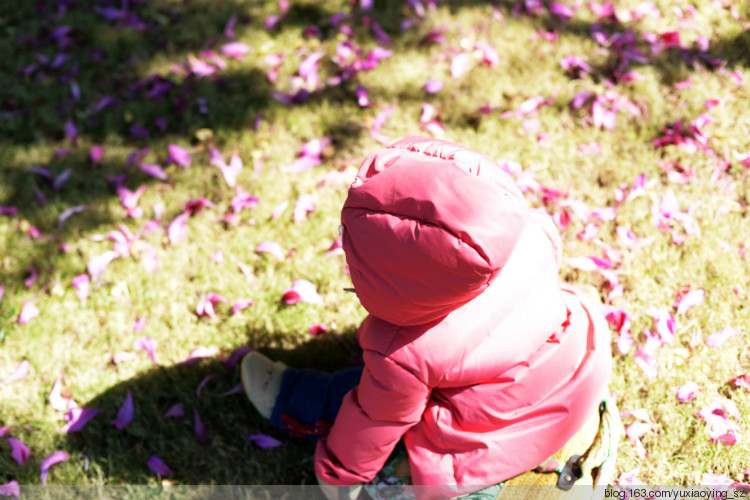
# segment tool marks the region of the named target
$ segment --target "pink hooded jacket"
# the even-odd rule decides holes
[[[407,448],[414,485],[449,485],[447,497],[476,490],[526,472],[554,454],[582,427],[606,391],[611,369],[609,329],[597,306],[559,280],[560,240],[554,225],[547,215],[530,209],[512,179],[485,155],[442,140],[407,138],[369,156],[361,166],[342,211],[343,244],[354,287],[368,315],[358,330],[358,340],[364,352],[365,367],[359,385],[347,394],[329,435],[316,444],[315,471],[322,480],[337,486],[371,481],[402,437]]]

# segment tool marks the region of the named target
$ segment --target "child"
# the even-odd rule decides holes
[[[405,444],[413,485],[437,485],[421,496],[447,498],[475,491],[520,475],[553,456],[592,419],[595,431],[600,421],[597,411],[606,393],[611,367],[609,329],[598,308],[579,292],[558,280],[562,241],[547,214],[530,209],[512,179],[485,155],[446,141],[414,137],[402,140],[369,156],[361,166],[342,210],[343,245],[355,292],[369,314],[358,329],[358,341],[363,350],[364,368],[330,374],[309,370],[294,370],[254,352],[243,361],[243,382],[247,395],[261,414],[292,434],[319,437],[315,455],[315,473],[327,496],[337,498],[336,487],[368,483],[379,472],[400,440]]]

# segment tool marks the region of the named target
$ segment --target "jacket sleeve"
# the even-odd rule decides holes
[[[315,473],[327,483],[339,486],[371,481],[382,467],[400,438],[413,426],[420,421],[430,395],[430,389],[414,374],[388,357],[372,351],[364,351],[365,366],[359,385],[346,395],[329,435],[318,442],[315,455]]]

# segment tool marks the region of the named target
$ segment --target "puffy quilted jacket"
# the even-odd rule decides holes
[[[560,238],[548,215],[530,209],[510,177],[485,155],[445,141],[409,137],[370,155],[361,166],[342,211],[343,244],[354,288],[368,315],[357,332],[366,365],[359,385],[347,394],[329,435],[317,443],[314,468],[319,477],[333,485],[347,485],[370,481],[381,468],[398,441],[403,438],[408,454],[414,484],[447,486],[435,496],[453,496],[494,484],[534,467],[561,449],[591,415],[607,387],[611,368],[609,329],[597,306],[559,280]]]

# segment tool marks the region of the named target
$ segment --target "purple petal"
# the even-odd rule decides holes
[[[187,231],[186,224],[187,221],[190,216],[189,212],[185,211],[176,217],[170,224],[168,228],[168,232],[170,243],[174,245],[183,239]]]
[[[218,397],[226,397],[230,395],[244,393],[244,388],[242,383],[241,382],[236,385],[236,386],[229,390],[225,392],[218,395]]]
[[[75,143],[78,136],[78,131],[74,124],[71,120],[67,120],[65,124],[64,129],[66,137],[71,144]]]
[[[247,436],[246,440],[251,441],[261,448],[266,449],[274,447],[282,446],[283,443],[270,436],[263,434],[252,434]]]
[[[15,371],[6,377],[0,382],[0,386],[12,383],[13,382],[21,380],[26,377],[29,371],[31,365],[28,360],[23,360],[16,369]]]
[[[0,484],[0,496],[13,496],[18,499],[20,496],[20,487],[18,481],[12,480],[7,483]]]
[[[143,337],[133,341],[133,348],[146,350],[147,353],[151,359],[154,366],[157,366],[157,362],[155,357],[155,353],[156,343],[151,337]]]
[[[224,365],[227,371],[233,372],[235,367],[236,363],[241,359],[247,354],[255,350],[246,344],[242,346],[238,347],[226,361],[224,361]]]
[[[169,157],[168,161],[175,163],[183,168],[187,168],[191,166],[191,156],[187,149],[175,144],[168,144]]]
[[[28,460],[30,456],[30,452],[28,448],[24,443],[19,440],[15,438],[10,437],[6,439],[10,445],[12,450],[11,457],[20,465],[24,465]]]
[[[183,418],[185,414],[184,407],[183,403],[177,403],[168,409],[169,410],[164,414],[163,418],[175,418],[179,419]]]
[[[201,390],[205,387],[209,381],[220,376],[217,374],[210,374],[206,376],[205,376],[199,384],[196,390],[196,397],[200,397]]]
[[[134,416],[134,408],[132,394],[128,388],[123,404],[118,412],[117,418],[109,423],[114,426],[119,430],[123,430],[125,428],[131,423]]]
[[[147,466],[155,473],[160,476],[165,477],[170,477],[173,473],[169,467],[156,455],[154,455],[149,458],[147,462]]]
[[[72,408],[76,408],[78,406],[76,402],[71,399],[62,396],[62,382],[64,375],[63,371],[56,381],[50,393],[48,400],[53,409],[60,411],[67,411]]]
[[[89,154],[90,160],[91,158],[92,163],[96,164],[100,162],[103,156],[103,149],[101,145],[93,145],[90,150]]]
[[[203,445],[210,445],[211,441],[210,437],[209,437],[205,428],[200,419],[197,409],[194,408],[194,434],[195,440],[199,443]]]
[[[451,63],[451,74],[453,78],[459,78],[468,71],[469,61],[469,54],[465,53],[461,53],[454,57]]]
[[[35,318],[39,315],[39,310],[32,302],[28,302],[24,304],[18,319],[18,324],[24,324],[30,321]]]
[[[53,453],[42,460],[40,465],[41,473],[40,478],[42,484],[45,484],[48,476],[49,470],[52,466],[61,462],[69,460],[68,454],[63,451],[60,450],[53,452]]]
[[[70,177],[73,172],[72,168],[68,168],[55,177],[53,181],[53,189],[58,192],[62,187],[68,181]]]
[[[73,215],[81,212],[88,209],[88,207],[84,205],[72,207],[63,211],[58,218],[57,223],[57,229],[60,231],[67,220],[69,218]]]
[[[81,408],[72,408],[68,410],[64,418],[67,422],[59,432],[64,433],[69,433],[81,431],[86,426],[88,422],[99,414],[100,410],[96,408],[85,407]]]
[[[0,215],[4,215],[13,216],[17,214],[17,207],[13,206],[6,206],[0,205]]]
[[[144,164],[140,163],[139,167],[143,172],[158,179],[163,180],[167,180],[167,174],[160,165],[154,164]]]

